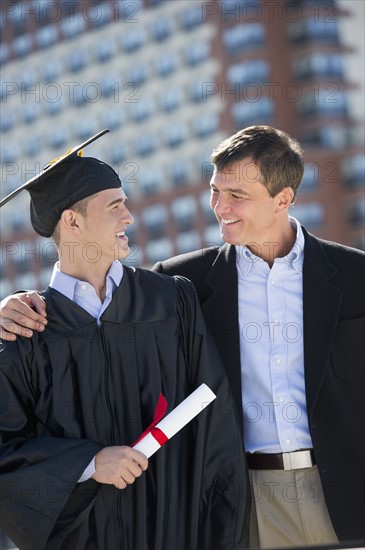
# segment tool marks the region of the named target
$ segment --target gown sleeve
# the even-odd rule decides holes
[[[221,360],[211,337],[207,332],[205,323],[195,291],[190,281],[181,277],[175,277],[178,291],[178,313],[187,363],[190,370],[189,377],[194,389],[204,382],[216,393],[217,397],[196,419],[196,442],[194,452],[194,459],[191,471],[196,480],[192,484],[201,494],[199,501],[200,510],[195,516],[199,517],[198,536],[198,549],[230,550],[247,547],[247,538],[248,528],[247,519],[249,515],[246,507],[250,501],[248,497],[249,485],[247,470],[244,463],[243,436],[240,431],[237,411]]]
[[[5,343],[0,358],[0,528],[22,549],[40,550],[45,547],[46,542],[63,508],[74,492],[79,478],[86,467],[102,446],[92,441],[52,436],[39,422],[36,415],[37,403],[40,392],[47,392],[47,386],[42,387],[41,375],[35,367],[35,351],[36,341],[20,338],[15,342]]]

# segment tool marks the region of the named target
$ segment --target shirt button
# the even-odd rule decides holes
[[[275,286],[276,285],[276,281],[274,279],[272,282],[271,280],[271,285]]]
[[[275,361],[276,364],[280,364],[281,363],[281,359],[280,358],[276,358]]]
[[[274,325],[276,325],[276,326],[280,324],[279,320],[277,319],[274,320]]]
[[[290,439],[286,439],[285,442],[288,446],[291,442],[291,440]]]
[[[84,284],[81,285],[82,290],[86,290],[87,288],[88,287]]]
[[[284,397],[280,397],[279,400],[279,402],[283,402],[284,401]]]

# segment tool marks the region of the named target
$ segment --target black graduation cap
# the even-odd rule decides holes
[[[0,208],[23,190],[27,190],[31,197],[30,212],[32,225],[36,232],[45,237],[51,237],[63,211],[72,206],[79,201],[105,189],[122,187],[119,176],[110,166],[95,158],[82,156],[82,149],[109,131],[109,129],[105,129],[69,151],[60,157],[46,165],[42,172],[32,178],[11,193],[0,202]]]

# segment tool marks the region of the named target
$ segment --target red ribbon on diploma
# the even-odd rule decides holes
[[[152,435],[161,446],[168,441],[168,437],[160,429],[155,427],[158,422],[163,418],[168,408],[168,404],[166,398],[160,393],[157,405],[155,411],[153,421],[148,427],[135,442],[131,445],[132,447],[135,445],[149,433]]]

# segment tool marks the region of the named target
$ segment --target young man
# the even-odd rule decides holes
[[[112,168],[96,159],[79,157],[75,149],[25,186],[31,194],[31,218],[34,229],[41,235],[54,237],[59,254],[49,287],[43,294],[47,306],[48,324],[43,332],[5,344],[0,365],[0,435],[1,527],[21,549],[97,549],[156,550],[230,549],[245,546],[246,482],[241,436],[235,420],[234,405],[221,365],[207,339],[204,322],[191,282],[180,277],[172,278],[142,270],[128,268],[119,263],[130,253],[125,230],[133,222],[119,178]],[[149,459],[130,446],[153,420],[160,393],[165,396],[170,411],[204,381],[219,396],[210,407]]]
[[[364,541],[365,428],[364,423],[364,253],[338,244],[324,241],[308,233],[289,213],[302,179],[303,163],[300,145],[284,133],[269,127],[258,126],[245,129],[221,143],[213,153],[214,173],[211,182],[211,203],[227,244],[183,255],[157,265],[155,269],[171,275],[180,274],[192,280],[197,291],[205,319],[218,347],[240,412],[248,467],[252,483],[251,548],[289,547]],[[14,331],[23,331],[15,325],[28,317],[27,326],[34,330],[44,322],[45,306],[33,293],[30,298],[11,298],[4,307],[5,322],[11,320]],[[30,310],[28,304],[36,304],[40,314]]]

